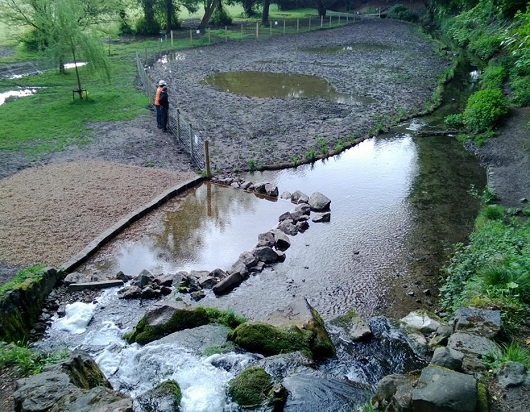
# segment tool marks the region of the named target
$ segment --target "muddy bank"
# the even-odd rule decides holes
[[[182,110],[203,138],[211,141],[211,155],[214,171],[248,169],[250,160],[258,166],[300,162],[311,148],[319,149],[321,139],[326,142],[328,149],[333,149],[340,140],[347,142],[350,135],[365,136],[379,123],[383,123],[392,116],[422,112],[434,91],[437,79],[449,63],[448,59],[436,55],[434,43],[420,33],[417,26],[390,20],[363,20],[347,27],[296,35],[278,36],[264,40],[251,40],[179,51],[177,59],[169,59],[169,63],[157,63],[149,72],[152,79],[166,79],[170,88],[172,106]],[[354,97],[349,102],[339,103],[323,99],[293,98],[263,98],[243,96],[220,91],[203,83],[204,77],[216,73],[229,71],[255,71],[318,76],[328,81],[338,93]]]

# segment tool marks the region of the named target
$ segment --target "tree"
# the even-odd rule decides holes
[[[270,0],[263,0],[263,5],[261,23],[264,24],[268,24],[269,20],[269,16]]]

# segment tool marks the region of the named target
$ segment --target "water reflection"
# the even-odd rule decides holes
[[[374,100],[370,98],[337,93],[333,86],[324,79],[316,76],[306,75],[249,71],[220,72],[204,78],[203,83],[217,88],[228,93],[238,94],[253,97],[272,98],[270,97],[287,98],[321,98],[340,103],[347,103],[358,102],[366,104],[374,103]]]

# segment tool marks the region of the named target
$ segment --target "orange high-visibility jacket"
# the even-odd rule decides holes
[[[154,102],[155,107],[160,105],[159,100],[160,95],[162,88],[162,86],[158,86],[156,90],[156,92]]]

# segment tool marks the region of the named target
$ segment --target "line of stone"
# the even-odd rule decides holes
[[[202,177],[198,177],[180,184],[169,189],[157,196],[151,201],[125,216],[91,242],[81,251],[60,266],[60,270],[67,273],[71,271],[76,267],[83,263],[91,256],[102,246],[126,228],[139,219],[169,200],[191,188],[205,179]]]

